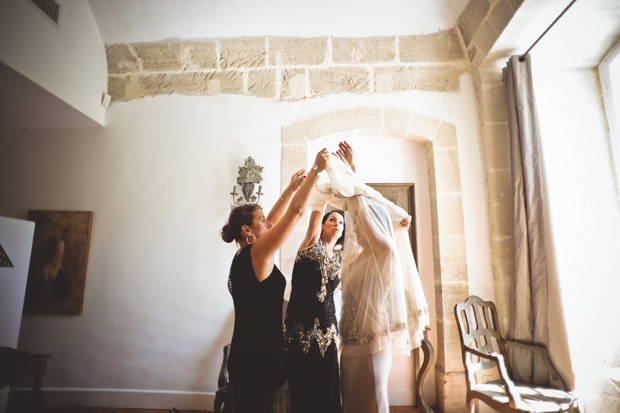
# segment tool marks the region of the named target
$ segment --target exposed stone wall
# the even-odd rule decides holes
[[[508,334],[513,301],[512,292],[513,277],[512,244],[512,209],[511,176],[510,141],[506,106],[505,87],[503,83],[501,70],[496,68],[488,68],[480,71],[478,94],[480,102],[481,134],[483,154],[486,170],[489,216],[490,236],[495,293],[495,303],[497,307],[500,326],[504,334]]]
[[[258,37],[252,38],[216,39],[111,45],[106,47],[109,75],[108,92],[114,101],[125,101],[150,96],[174,94],[208,96],[223,94],[233,94],[292,101],[341,93],[371,94],[415,90],[453,92],[458,90],[460,74],[469,69],[461,39],[455,28],[426,35],[394,37],[352,38],[334,38],[328,37],[306,38]]]
[[[458,19],[457,25],[463,38],[467,52],[468,58],[474,68],[478,67],[486,57],[489,52],[524,0],[470,0],[466,7]]]
[[[462,35],[472,67],[472,73],[475,81],[480,111],[480,126],[487,187],[492,266],[495,291],[495,303],[498,309],[500,325],[504,333],[508,333],[509,321],[511,317],[512,301],[511,289],[513,280],[511,234],[511,174],[509,137],[505,99],[505,94],[501,70],[493,66],[493,62],[485,60],[490,50],[521,5],[524,0],[470,0],[460,17],[457,25]]]

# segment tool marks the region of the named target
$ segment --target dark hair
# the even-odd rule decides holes
[[[345,216],[343,211],[334,209],[326,213],[322,219],[322,224],[324,224],[332,213],[337,213],[341,215],[343,219],[343,229],[341,237],[340,236],[336,242],[336,244],[338,244],[343,245],[344,243],[346,227],[346,223],[344,221]],[[322,236],[322,231],[321,233],[321,238]]]
[[[254,211],[263,209],[257,204],[245,204],[234,208],[230,213],[227,223],[224,226],[220,231],[222,239],[227,243],[229,243],[235,240],[240,242],[241,227],[244,225],[251,225],[254,217]]]

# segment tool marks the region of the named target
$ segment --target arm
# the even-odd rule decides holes
[[[269,230],[264,233],[255,243],[251,251],[252,260],[255,273],[258,280],[262,281],[268,277],[272,270],[274,263],[274,257],[275,253],[284,243],[304,213],[307,207],[318,180],[318,173],[324,170],[327,165],[329,158],[329,153],[325,148],[316,155],[315,162],[319,170],[312,170],[295,193],[288,207],[280,220]]]
[[[270,222],[273,224],[277,223],[285,212],[286,208],[294,193],[301,185],[305,177],[304,175],[305,169],[301,169],[291,176],[290,182],[288,186],[282,193],[274,205],[266,218]]]
[[[321,230],[322,218],[325,212],[326,204],[324,204],[320,210],[313,210],[311,214],[308,227],[306,233],[305,237],[299,249],[302,250],[307,248],[315,244],[319,239],[321,235]]]

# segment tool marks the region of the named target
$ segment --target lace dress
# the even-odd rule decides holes
[[[340,412],[341,407],[340,392],[340,380],[338,360],[338,331],[333,294],[340,281],[339,277],[342,264],[342,257],[340,251],[335,251],[333,258],[329,258],[321,238],[316,244],[298,252],[292,276],[292,289],[285,319],[284,331],[288,378],[293,412]]]

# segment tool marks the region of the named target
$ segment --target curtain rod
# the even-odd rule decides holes
[[[520,56],[518,60],[522,62],[525,60],[525,57],[530,51],[538,42],[538,41],[542,39],[551,28],[564,14],[577,0],[572,0],[571,2],[560,14],[547,28],[538,38],[526,51],[524,54]]]

